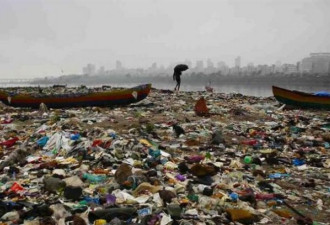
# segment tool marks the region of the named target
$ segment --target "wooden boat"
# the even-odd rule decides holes
[[[103,92],[86,93],[68,94],[59,94],[49,95],[41,94],[37,95],[27,94],[17,94],[11,96],[4,91],[0,92],[0,99],[4,104],[15,107],[22,107],[39,108],[40,104],[43,103],[49,108],[56,108],[77,107],[100,106],[104,106],[125,105],[138,102],[146,98],[150,92],[151,88],[151,84],[146,84],[127,89],[112,90]]]
[[[302,108],[306,108],[325,109],[330,109],[330,96],[319,96],[314,94],[297,91],[288,90],[280,87],[272,86],[272,88],[273,94],[277,101],[278,101],[289,106],[292,106]]]

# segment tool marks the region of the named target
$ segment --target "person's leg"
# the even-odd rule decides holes
[[[180,76],[176,76],[175,78],[177,79],[175,79],[177,83],[174,90],[176,91],[178,87],[178,91],[179,90],[180,84]]]
[[[179,77],[177,81],[178,85],[178,90],[179,92],[181,81],[181,79]]]

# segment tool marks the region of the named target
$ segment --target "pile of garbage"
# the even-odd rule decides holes
[[[0,106],[0,224],[100,224],[118,225],[131,224],[154,225],[178,224],[182,225],[255,224],[328,224],[330,212],[329,208],[330,182],[330,114],[325,111],[283,109],[273,98],[262,98],[232,94],[197,92],[172,93],[164,90],[153,90],[147,99],[137,104],[124,107],[110,108],[91,107],[87,108],[32,110]]]
[[[118,87],[113,87],[106,85],[101,86],[103,87],[88,87],[84,85],[82,85],[78,87],[62,85],[52,85],[54,86],[34,87],[14,87],[0,88],[0,92],[5,92],[9,94],[10,96],[21,95],[25,95],[27,94],[36,97],[42,97],[51,96],[53,95],[65,97],[69,96],[73,96],[77,97],[79,96],[83,96],[87,94],[103,92],[105,91],[122,89],[124,88]]]

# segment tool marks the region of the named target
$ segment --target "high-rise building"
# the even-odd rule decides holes
[[[293,64],[283,64],[282,69],[283,67],[283,72],[286,74],[291,74],[296,73],[298,72],[297,67],[297,65]]]
[[[214,64],[211,59],[207,59],[207,63],[206,61],[207,65],[208,70],[209,69],[213,69],[214,68]]]
[[[104,66],[101,66],[98,71],[97,74],[100,75],[104,75],[105,74],[105,70]]]
[[[122,62],[118,60],[116,62],[116,70],[122,70],[123,68]]]
[[[300,68],[300,72],[304,72],[303,73],[305,72],[310,73],[312,72],[313,64],[313,59],[311,57],[307,57],[303,59],[302,59]]]
[[[206,64],[206,68],[205,72],[208,74],[210,73],[214,73],[216,71],[215,68],[214,64],[211,59],[207,59]]]
[[[204,62],[202,60],[198,60],[197,62],[196,60],[196,70],[198,71],[202,71],[204,68]]]
[[[275,71],[273,72],[278,73],[282,72],[282,65],[281,61],[276,61],[275,66]]]
[[[94,64],[88,63],[90,64],[88,64],[84,67],[83,68],[83,74],[92,75],[94,75],[96,71],[96,68]]]
[[[225,62],[221,61],[217,63],[217,68],[221,73],[222,74],[226,75],[227,74],[229,73],[229,68]]]
[[[255,69],[254,64],[252,63],[248,63],[247,67],[247,71],[248,73],[252,73]]]
[[[153,70],[157,70],[157,63],[155,61],[153,64],[152,62],[151,69]]]
[[[235,66],[236,68],[240,68],[241,66],[241,58],[239,55],[236,59],[235,57]]]
[[[330,73],[330,53],[311,53],[310,56],[303,59],[302,59],[300,67],[300,72],[317,73]]]
[[[266,75],[271,73],[272,69],[272,67],[268,65],[264,64],[265,65],[257,65],[256,68],[256,72],[260,75]]]
[[[217,63],[217,68],[220,69],[226,67],[227,67],[226,63],[222,61],[221,61]]]
[[[301,62],[297,62],[296,64],[297,72],[301,71]]]

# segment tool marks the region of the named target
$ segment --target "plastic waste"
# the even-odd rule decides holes
[[[275,199],[276,197],[276,195],[274,194],[263,194],[257,193],[256,195],[255,193],[255,198],[258,200],[268,200]]]
[[[183,175],[178,174],[178,175],[175,176],[176,179],[180,181],[185,181],[186,179],[187,178]]]
[[[14,137],[14,138],[9,139],[6,141],[0,142],[0,146],[4,146],[8,148],[12,147],[14,144],[15,146],[15,144],[19,139],[18,137]]]
[[[150,154],[153,158],[157,158],[161,156],[161,154],[160,150],[154,150],[150,148],[149,151],[149,156]]]
[[[107,178],[106,176],[102,175],[96,175],[92,174],[84,173],[82,177],[82,178],[87,180],[92,183],[97,183],[104,182]]]
[[[258,144],[258,141],[253,139],[254,140],[246,140],[242,141],[242,144],[247,145],[253,146]]]
[[[273,174],[271,174],[270,173],[269,178],[273,179],[277,179],[289,177],[291,175],[287,174],[275,173]]]
[[[80,139],[80,134],[78,133],[74,134],[72,134],[70,135],[70,139],[75,141]]]
[[[245,156],[244,159],[244,163],[248,164],[252,163],[252,157],[250,156]]]
[[[293,158],[292,162],[294,166],[301,166],[305,164],[306,163],[305,160],[301,159],[296,159],[298,158],[294,159]]]
[[[148,215],[151,215],[152,212],[150,208],[143,208],[139,210],[137,210],[137,212],[139,217],[141,218]]]
[[[293,109],[278,107],[278,102],[273,98],[264,98],[234,94],[198,92],[180,92],[173,95],[172,91],[153,89],[146,101],[124,107],[96,107],[56,109],[50,108],[43,114],[33,109],[21,109],[0,105],[1,122],[0,137],[0,219],[2,223],[34,225],[39,224],[102,224],[119,225],[126,224],[163,225],[172,223],[184,225],[199,224],[291,224],[313,224],[313,219],[317,219],[317,224],[327,224],[328,213],[326,197],[330,192],[328,181],[330,138],[329,113],[317,110]],[[93,93],[97,89],[84,87],[84,93],[77,93],[76,89],[69,86],[54,90],[45,86],[39,96],[55,93],[65,98],[69,96],[82,96],[87,93]],[[196,117],[194,105],[202,96],[207,100],[208,114],[204,117]],[[27,94],[35,88],[23,89]],[[11,91],[23,91],[19,86]]]
[[[187,161],[191,163],[194,163],[202,161],[205,157],[201,155],[194,155],[187,157]]]
[[[11,187],[10,190],[16,192],[23,191],[24,189],[19,183],[15,182],[14,183]]]
[[[239,196],[237,193],[233,192],[229,194],[229,198],[230,197],[233,202],[234,200],[234,202],[238,200]]]
[[[106,225],[107,224],[107,220],[103,219],[98,219],[94,221],[94,225]]]
[[[190,201],[194,202],[198,202],[199,198],[198,195],[191,194],[187,196]]]
[[[324,145],[325,148],[328,149],[330,148],[330,143],[329,142],[325,142]]]
[[[91,203],[95,204],[100,205],[100,199],[98,198],[94,198],[86,196],[83,198],[83,201],[87,203],[87,204],[91,204]]]
[[[114,205],[116,202],[116,196],[115,196],[111,194],[107,194],[106,197],[106,204],[109,205]]]
[[[37,141],[38,146],[44,147],[47,143],[47,142],[49,139],[49,137],[47,136],[45,136],[41,138]]]

